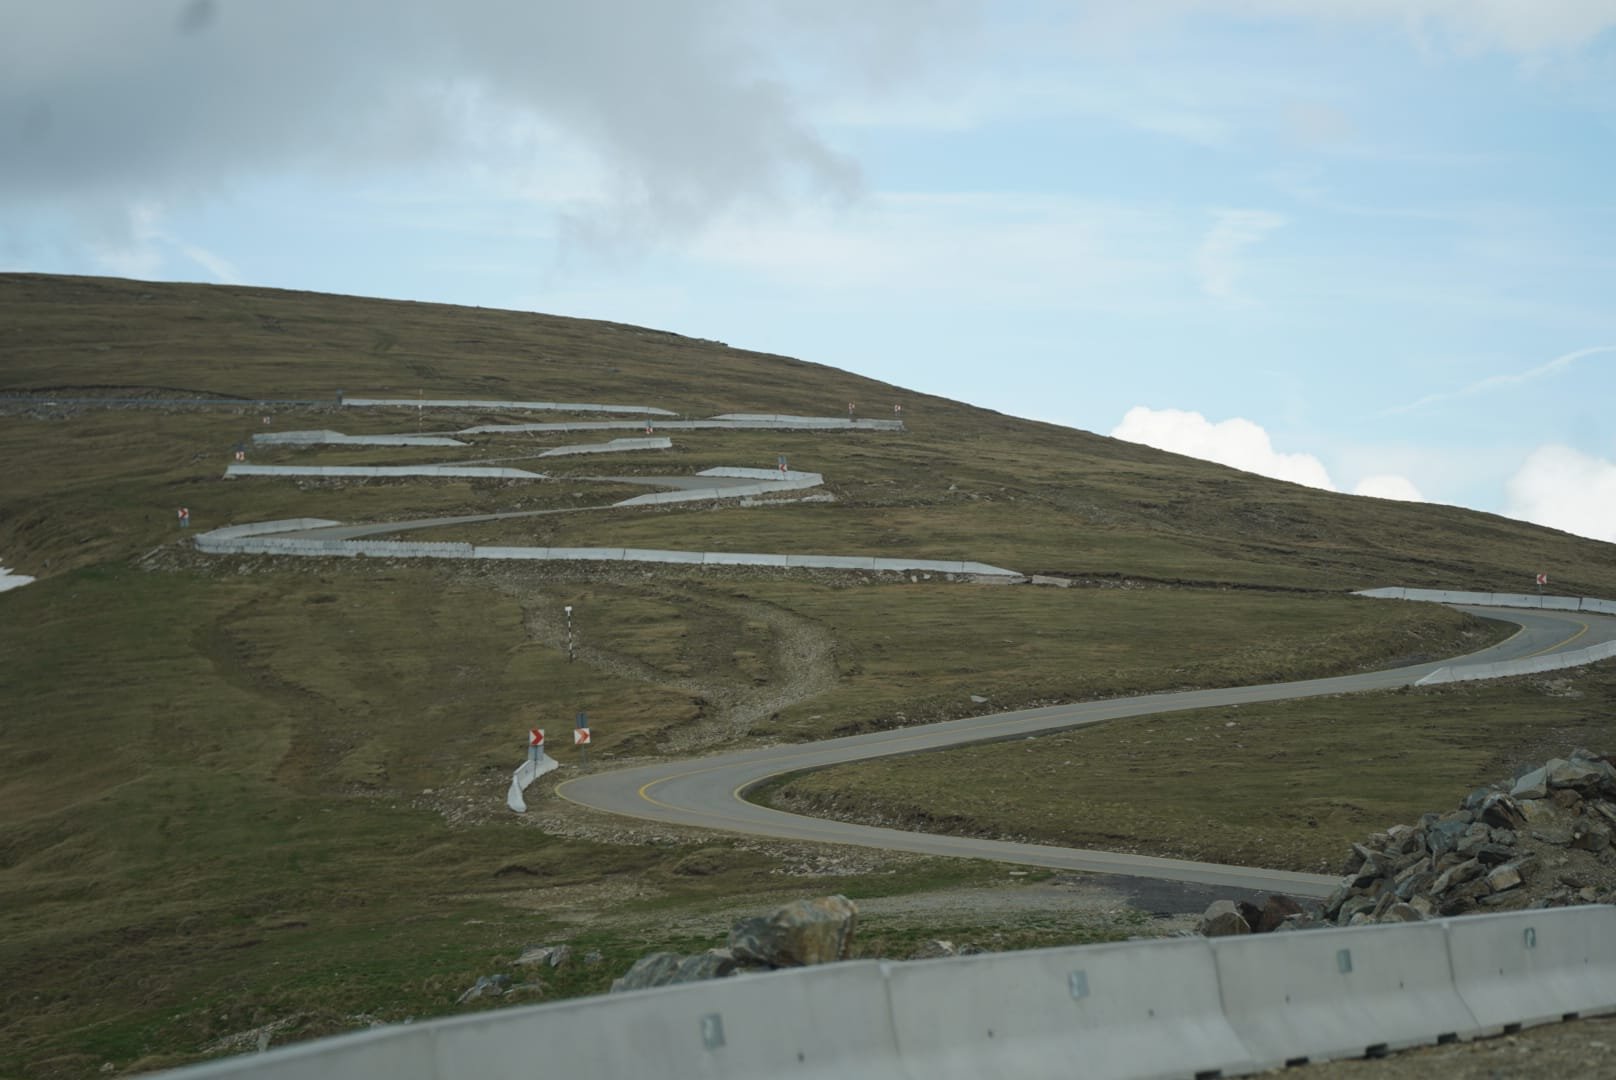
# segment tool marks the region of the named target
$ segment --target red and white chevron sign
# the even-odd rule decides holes
[[[1538,573],[1536,576],[1536,584],[1541,587],[1548,584],[1548,575],[1545,573]]]
[[[543,745],[545,736],[543,729],[530,729],[530,736],[529,745],[532,747],[539,747]]]
[[[589,728],[584,727],[574,728],[574,741],[575,745],[588,745],[591,741],[591,733]]]

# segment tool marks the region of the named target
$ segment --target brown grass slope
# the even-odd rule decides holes
[[[246,1029],[287,1020],[276,1039],[454,1010],[457,993],[535,940],[564,938],[607,954],[606,965],[547,977],[546,997],[601,990],[630,954],[683,940],[659,920],[788,885],[772,856],[719,840],[729,871],[690,876],[686,839],[519,827],[501,806],[528,725],[563,734],[580,707],[595,719],[597,763],[765,738],[800,739],[1043,701],[1348,671],[1473,648],[1497,632],[1443,610],[1352,601],[1345,591],[1378,583],[1514,589],[1545,568],[1563,591],[1616,595],[1612,547],[1487,515],[1320,493],[1070,429],[1031,423],[816,365],[634,327],[530,314],[253,289],[0,274],[0,562],[41,579],[0,599],[0,1076],[77,1076],[216,1053]],[[633,489],[588,478],[773,463],[777,453],[826,476],[833,503],[580,512],[419,534],[460,539],[970,558],[1082,580],[1073,590],[691,570],[202,558],[182,544],[173,509],[190,506],[195,528],[297,515],[380,522],[461,513],[596,506]],[[443,430],[546,414],[336,410],[337,390],[352,394],[649,404],[694,416],[733,411],[886,416],[903,404],[906,434],[675,433],[671,452],[545,461],[545,483],[221,480],[234,443],[264,429]],[[252,450],[253,461],[396,462],[517,457],[596,436],[490,436],[450,450]],[[1090,804],[1095,835],[1129,836],[1217,815],[1198,789],[1176,805]],[[973,876],[972,867],[905,865],[814,878],[800,887],[868,896]],[[76,397],[293,399],[305,405],[81,406]],[[579,660],[568,663],[560,609],[574,604]],[[1040,814],[1061,813],[1055,785],[1039,784]],[[1252,851],[1231,831],[1216,851]],[[1245,799],[1224,816],[1264,812]]]

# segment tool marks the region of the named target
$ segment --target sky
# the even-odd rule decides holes
[[[456,0],[142,0],[0,0],[0,269],[247,284],[529,310],[642,324],[813,361],[1026,417],[1118,436],[1320,488],[1468,506],[1616,542],[1616,47],[1616,0],[881,0]]]

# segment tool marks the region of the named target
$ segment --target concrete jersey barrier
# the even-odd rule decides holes
[[[1390,599],[1463,605],[1616,614],[1616,602],[1595,598],[1386,587],[1359,591],[1355,595],[1375,599]],[[1616,657],[1616,642],[1607,642],[1586,648],[1493,663],[1450,665],[1439,668],[1419,680],[1416,685],[1425,686],[1535,674],[1581,666]]]
[[[515,401],[503,401],[487,399],[421,399],[353,398],[344,396],[340,403],[345,407],[468,408],[519,411],[553,411],[613,413],[658,416],[678,415],[666,409],[639,405],[624,405]]]
[[[290,445],[299,446],[322,445],[363,445],[407,447],[414,446],[438,447],[467,445],[464,441],[441,435],[380,434],[374,435],[350,435],[330,430],[305,430],[254,434],[251,439],[255,445]]]
[[[404,466],[259,465],[247,464],[230,464],[224,474],[228,478],[248,476],[301,476],[355,478],[489,478],[535,480],[548,479],[544,474],[511,468],[488,466],[463,466],[448,464]]]
[[[546,547],[511,545],[476,546],[465,543],[421,543],[368,540],[325,540],[316,538],[279,536],[274,534],[333,526],[341,523],[321,519],[290,519],[230,527],[196,535],[196,548],[210,554],[263,554],[320,557],[422,557],[491,560],[640,562],[724,566],[768,566],[789,569],[817,569],[925,573],[988,577],[1020,577],[1019,572],[978,562],[887,557],[800,554],[728,553],[613,547]]]
[[[1616,1010],[1616,909],[1602,906],[1483,915],[1422,923],[1223,938],[1140,941],[905,963],[859,961],[766,973],[386,1027],[196,1065],[160,1074],[173,1080],[529,1080],[532,1076],[730,1080],[790,1076],[824,1080],[967,1080],[1008,1075],[1021,1080],[1083,1076],[1115,1080],[1248,1074],[1304,1060],[1322,1060],[1489,1034],[1508,1026]]]
[[[1248,1069],[1251,1057],[1224,1014],[1213,952],[1207,939],[1195,938],[1043,950],[887,965],[889,993],[899,1052],[909,1076],[931,1080],[974,1080],[995,1075],[1030,1080],[1126,1080],[1133,1077],[1231,1073]]]

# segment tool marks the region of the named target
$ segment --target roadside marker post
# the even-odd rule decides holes
[[[579,711],[576,716],[576,723],[574,731],[574,744],[580,747],[582,768],[587,769],[588,755],[588,747],[591,741],[591,732],[588,725],[587,712]]]
[[[848,414],[850,421],[853,419],[855,410],[855,403],[849,401],[848,406]]]
[[[543,729],[531,728],[529,734],[529,758],[536,766],[544,757],[544,740],[545,734]]]
[[[188,507],[179,507],[177,513],[177,518],[179,527],[186,530],[189,526],[190,514]]]
[[[565,605],[564,610],[566,618],[567,642],[567,650],[569,663],[574,661],[575,656],[572,623],[572,615],[573,609],[572,605]]]
[[[788,465],[786,456],[782,454],[783,455],[777,455],[777,463],[779,470],[783,473],[788,472]]]
[[[1540,571],[1536,576],[1537,593],[1541,595],[1543,588],[1548,582],[1548,575]]]

